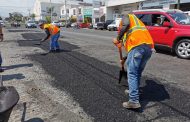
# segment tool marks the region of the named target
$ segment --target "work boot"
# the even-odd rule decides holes
[[[55,52],[60,52],[61,50],[60,49],[56,49]]]
[[[141,107],[140,103],[136,103],[128,101],[129,102],[123,102],[122,106],[123,104],[123,108],[124,107],[128,109],[137,109]]]
[[[49,53],[54,53],[56,51],[54,50],[49,50],[48,54]]]

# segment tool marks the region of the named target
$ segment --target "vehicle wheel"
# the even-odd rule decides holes
[[[188,39],[183,39],[179,41],[176,45],[175,49],[175,53],[176,53],[178,57],[185,59],[189,59],[190,57],[190,40]]]

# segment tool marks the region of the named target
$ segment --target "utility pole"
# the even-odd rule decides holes
[[[66,2],[68,1],[64,0],[65,5],[64,3],[65,13],[66,11],[65,16],[65,24],[67,24],[67,4],[66,6],[67,3]]]
[[[52,22],[52,5],[51,0],[50,1],[50,6],[51,14],[50,12],[51,16],[51,24]]]
[[[180,0],[178,0],[177,7],[177,9],[180,9]]]
[[[28,14],[28,21],[30,17],[30,9],[27,9],[29,13],[28,12],[29,16]]]

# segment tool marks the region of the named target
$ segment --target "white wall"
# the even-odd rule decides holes
[[[147,1],[145,0],[109,0],[107,4],[108,7],[113,6],[121,5],[126,4],[134,3],[142,1]]]

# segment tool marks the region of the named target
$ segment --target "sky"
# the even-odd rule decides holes
[[[0,0],[0,16],[4,17],[8,17],[9,15],[9,13],[15,12],[19,12],[24,15],[29,15],[29,9],[30,10],[31,10],[30,12],[32,12],[33,7],[35,0]],[[50,0],[53,2],[59,2],[61,3],[65,0]],[[86,2],[92,2],[92,0],[83,0]]]

